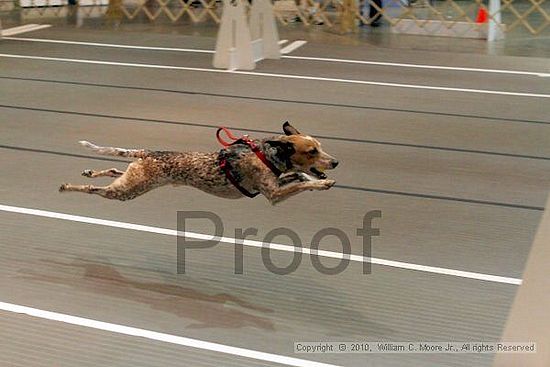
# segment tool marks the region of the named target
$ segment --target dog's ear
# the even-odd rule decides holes
[[[277,160],[284,163],[288,169],[292,168],[292,164],[290,158],[295,152],[295,149],[293,143],[289,141],[279,140],[269,140],[264,142],[276,150],[274,155]]]
[[[301,134],[298,130],[291,125],[287,120],[283,125],[283,130],[286,135],[297,135]]]

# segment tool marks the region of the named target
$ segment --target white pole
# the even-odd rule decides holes
[[[489,0],[489,13],[488,36],[487,40],[490,42],[498,40],[504,37],[500,27],[501,21],[501,0]]]

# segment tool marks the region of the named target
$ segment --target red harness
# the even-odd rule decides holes
[[[217,139],[223,147],[228,147],[235,144],[246,144],[266,166],[278,177],[282,172],[269,161],[256,142],[255,142],[246,135],[240,138],[235,137],[226,127],[221,127],[217,130],[216,135]],[[259,192],[251,193],[239,184],[231,172],[232,167],[224,157],[219,163],[220,167],[224,172],[228,180],[244,195],[248,197],[253,198],[259,194]],[[229,139],[233,140],[233,142],[229,143],[223,140],[219,134],[223,131]]]

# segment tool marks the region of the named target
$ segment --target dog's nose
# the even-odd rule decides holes
[[[331,159],[331,166],[332,168],[336,168],[337,167],[339,163],[338,160],[333,159],[332,161]]]

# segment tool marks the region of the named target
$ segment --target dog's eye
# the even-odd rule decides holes
[[[318,152],[317,148],[312,148],[314,149],[309,150],[307,153],[311,155],[316,155]]]

